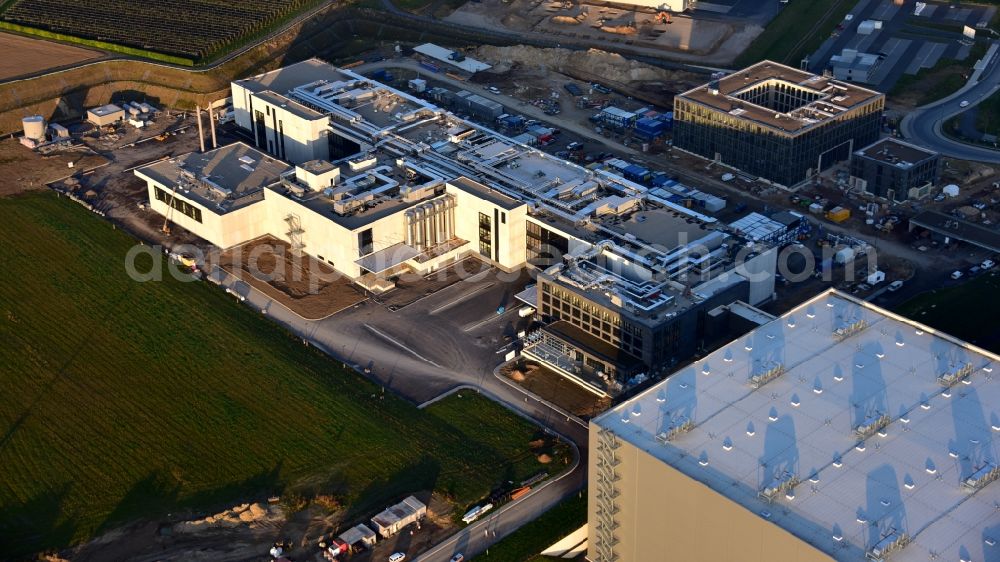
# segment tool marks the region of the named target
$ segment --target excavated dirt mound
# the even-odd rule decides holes
[[[612,82],[624,83],[658,81],[673,81],[681,78],[681,73],[660,68],[627,59],[621,55],[595,49],[584,51],[576,51],[558,48],[546,49],[523,46],[510,46],[504,47],[485,45],[476,49],[474,57],[492,64],[494,72],[501,73],[508,72],[515,63],[530,68],[544,68],[570,75],[599,75]]]

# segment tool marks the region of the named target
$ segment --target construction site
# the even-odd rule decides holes
[[[512,31],[532,31],[570,39],[593,39],[621,43],[647,50],[651,55],[658,51],[699,61],[703,64],[726,64],[741,53],[764,28],[761,22],[739,18],[702,18],[689,14],[641,6],[628,7],[617,4],[540,0],[485,0],[481,2],[468,2],[446,17],[445,21],[481,27],[496,27]]]

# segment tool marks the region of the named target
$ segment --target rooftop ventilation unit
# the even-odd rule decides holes
[[[965,363],[964,365],[954,370],[946,372],[938,376],[938,382],[943,386],[950,387],[971,375],[973,368],[972,363]]]
[[[833,335],[836,340],[841,341],[849,337],[862,331],[867,328],[868,324],[867,320],[861,319],[843,327],[839,328],[833,332]]]
[[[767,485],[760,490],[758,494],[760,498],[770,502],[781,493],[789,491],[795,487],[799,483],[799,479],[787,471],[784,471],[781,475],[777,476]]]
[[[870,415],[858,426],[854,430],[856,436],[862,439],[869,437],[878,431],[886,427],[890,422],[889,416],[876,411]]]
[[[785,372],[785,368],[783,364],[776,364],[776,365],[760,373],[751,376],[749,380],[750,385],[755,389],[757,389],[774,379],[779,377]]]
[[[677,436],[692,429],[694,426],[693,422],[686,416],[680,416],[672,421],[666,431],[661,432],[656,436],[656,440],[661,443],[665,444],[672,440]]]
[[[895,528],[890,528],[875,545],[870,548],[866,553],[866,558],[875,562],[882,562],[887,559],[891,553],[901,549],[909,542],[909,536],[905,533],[899,533]]]
[[[1000,467],[992,462],[988,462],[975,471],[969,476],[962,481],[962,486],[967,489],[973,491],[979,490],[1000,476]]]

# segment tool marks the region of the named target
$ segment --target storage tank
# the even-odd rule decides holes
[[[22,121],[24,136],[29,139],[37,141],[45,141],[46,123],[44,117],[40,115],[34,115],[23,118]]]

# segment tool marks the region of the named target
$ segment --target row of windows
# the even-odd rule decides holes
[[[490,216],[480,212],[479,215],[479,250],[480,254],[492,260],[492,237],[491,218]]]
[[[158,187],[154,187],[154,192],[155,198],[171,207],[175,210],[192,219],[199,223],[202,223],[202,214],[201,210],[193,205],[170,194]]]

